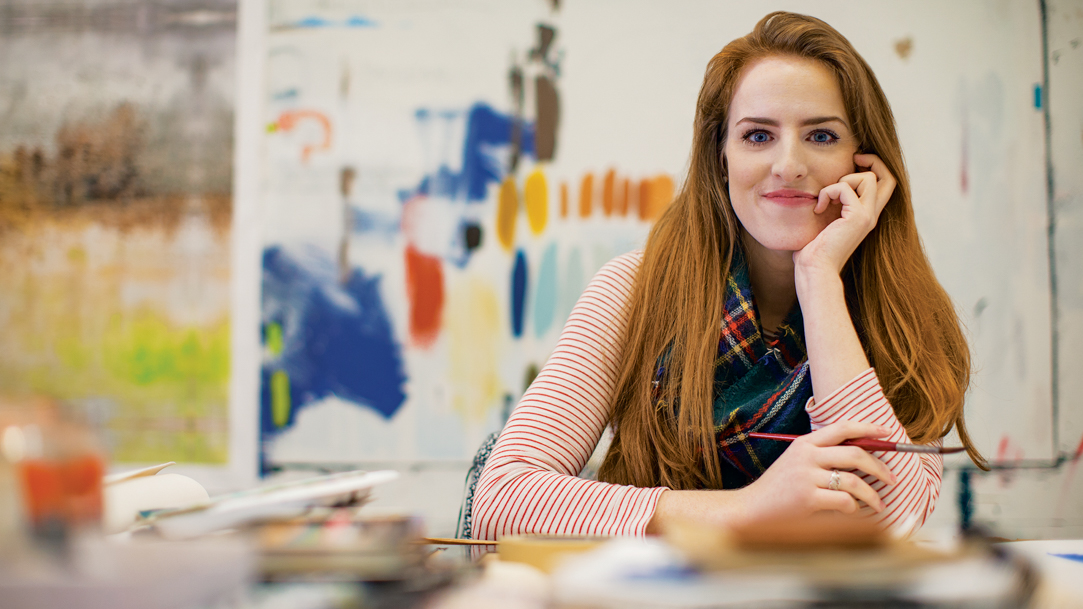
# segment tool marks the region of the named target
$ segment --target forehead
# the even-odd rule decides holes
[[[731,125],[745,117],[766,118],[779,120],[826,116],[837,116],[848,119],[841,91],[834,75],[828,68],[818,61],[797,57],[772,56],[755,61],[744,69],[738,81],[729,110],[729,121]]]

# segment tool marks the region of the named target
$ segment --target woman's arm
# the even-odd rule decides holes
[[[870,168],[867,172],[846,176],[838,183],[823,189],[816,210],[821,213],[833,199],[843,206],[842,217],[828,226],[806,247],[794,255],[796,287],[804,321],[806,343],[814,392],[818,398],[807,408],[814,427],[842,421],[858,421],[884,426],[889,441],[909,443],[909,438],[884,395],[874,371],[870,367],[850,317],[839,273],[858,245],[875,225],[895,186],[895,179],[877,156],[855,154],[855,164]],[[877,518],[888,527],[904,527],[908,533],[922,524],[935,507],[941,480],[942,456],[879,452],[873,454],[887,465],[900,483],[890,487],[868,475],[861,476],[879,495],[886,507]]]
[[[942,455],[876,451],[871,454],[884,463],[897,479],[897,484],[888,486],[878,479],[867,474],[861,474],[861,478],[875,490],[886,508],[876,516],[877,522],[906,536],[918,529],[933,512],[939,495],[943,468]],[[874,370],[868,368],[821,403],[811,400],[807,409],[814,428],[844,421],[856,421],[878,425],[890,432],[883,437],[892,442],[910,443],[910,439],[884,395]]]
[[[627,322],[625,307],[641,257],[639,252],[618,257],[601,269],[590,283],[571,314],[552,355],[513,412],[480,477],[474,499],[474,537],[484,540],[519,533],[605,535],[640,535],[645,532],[663,488],[638,488],[585,480],[576,477],[592,453],[608,421]]]

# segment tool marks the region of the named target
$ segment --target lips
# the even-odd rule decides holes
[[[800,206],[814,204],[817,200],[817,195],[798,190],[790,189],[783,189],[764,193],[762,196],[775,203],[788,206]]]

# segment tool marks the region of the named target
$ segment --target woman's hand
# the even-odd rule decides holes
[[[886,508],[876,491],[859,476],[846,470],[854,470],[873,475],[888,485],[896,484],[895,477],[885,464],[861,448],[838,445],[845,440],[857,438],[884,438],[890,431],[876,425],[850,421],[840,421],[795,440],[758,480],[743,488],[730,491],[666,491],[661,494],[653,516],[646,529],[647,534],[656,534],[662,531],[667,520],[678,519],[729,527],[742,528],[764,522],[795,521],[827,510],[851,515],[859,510],[862,502],[878,512]],[[834,471],[838,471],[838,487],[834,491],[830,487]]]
[[[896,186],[896,180],[879,157],[872,154],[854,154],[855,166],[868,168],[868,171],[845,175],[836,183],[825,187],[820,191],[814,213],[823,214],[833,203],[842,205],[841,217],[832,222],[802,249],[794,252],[794,261],[798,272],[809,271],[826,271],[838,276],[847,261],[861,242],[875,226],[882,211]]]
[[[890,431],[876,425],[851,421],[840,421],[806,435],[794,441],[758,480],[743,489],[746,512],[753,519],[783,519],[804,517],[823,510],[852,514],[858,511],[862,503],[879,512],[886,508],[875,490],[858,475],[844,470],[857,470],[874,476],[888,485],[896,484],[895,477],[884,463],[861,448],[850,446],[838,446],[844,440],[858,438],[884,438]],[[834,471],[838,472],[837,490],[830,489]]]

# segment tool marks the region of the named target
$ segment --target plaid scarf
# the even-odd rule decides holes
[[[795,305],[780,326],[774,339],[770,340],[763,335],[751,288],[747,266],[738,248],[727,281],[717,360],[715,364],[713,413],[714,429],[724,488],[741,488],[758,478],[788,447],[788,443],[768,440],[754,440],[747,437],[748,432],[803,434],[810,432],[810,421],[804,406],[813,393],[803,335],[803,322],[799,305]],[[666,353],[660,362],[655,385],[664,377]]]

